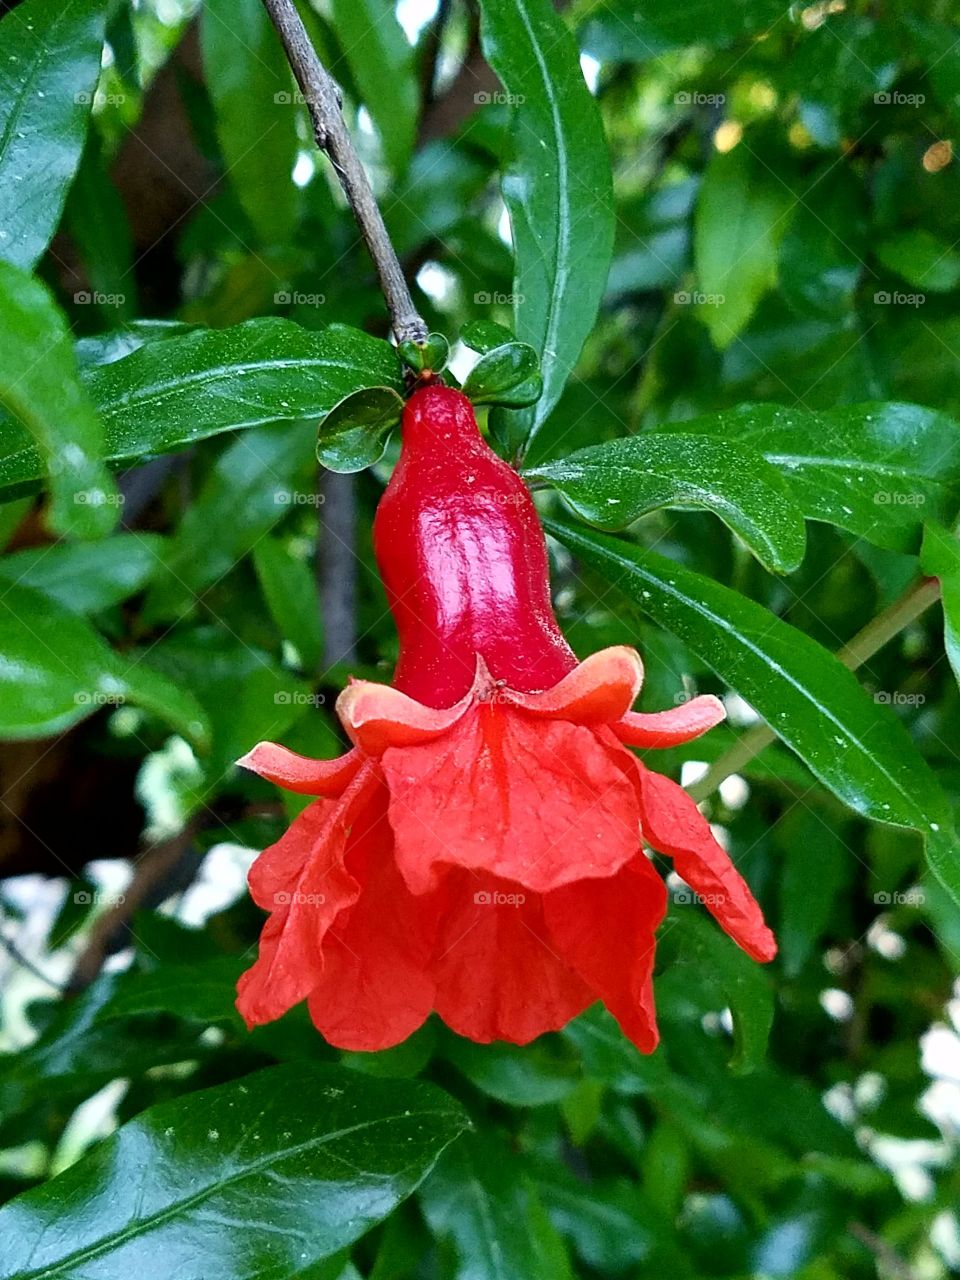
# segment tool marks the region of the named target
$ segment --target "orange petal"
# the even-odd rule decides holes
[[[265,851],[251,869],[250,879],[263,906],[271,886],[282,883],[291,887],[274,890],[269,906],[273,911],[262,932],[257,962],[240,977],[237,1007],[249,1027],[278,1018],[317,987],[323,973],[323,937],[338,914],[357,900],[361,887],[344,865],[348,837],[363,826],[363,810],[380,783],[371,768],[359,773],[339,801],[318,801],[301,815],[281,842]],[[294,845],[299,844],[300,869],[293,880],[286,878],[296,855]],[[275,860],[281,846],[285,846],[279,865]]]
[[[355,750],[335,759],[317,760],[296,753],[280,745],[269,742],[262,742],[237,761],[238,765],[292,792],[310,795],[338,796],[354,776],[361,763],[359,754]]]
[[[596,999],[592,991],[559,953],[544,920],[541,899],[518,885],[487,875],[480,876],[455,870],[445,880],[435,896],[442,905],[434,971],[437,987],[435,1009],[447,1025],[457,1033],[480,1043],[503,1040],[522,1045],[547,1031],[558,1030]]]
[[[558,953],[576,970],[617,1019],[624,1033],[643,1053],[653,1052],[658,1042],[652,979],[655,954],[655,932],[665,915],[667,894],[663,882],[642,852],[614,876],[601,880],[584,880],[561,888],[543,897],[545,918]]]
[[[563,719],[580,724],[600,724],[618,720],[626,714],[640,691],[643,679],[643,664],[636,651],[626,646],[615,646],[598,652],[587,658],[549,690],[539,693],[527,694],[507,689],[502,690],[504,699],[535,715]]]
[[[639,846],[639,812],[632,757],[611,737],[606,742],[597,731],[561,720],[537,720],[509,706],[490,703],[471,708],[442,738],[410,747],[387,749],[380,762],[390,790],[390,822],[395,834],[397,862],[413,893],[429,892],[450,865],[473,869],[518,882],[534,892],[546,892],[572,880],[610,875],[637,854]]]
[[[645,768],[637,759],[636,764],[640,776],[643,833],[651,847],[672,858],[677,872],[692,888],[728,935],[751,957],[762,962],[770,961],[777,953],[776,942],[751,891],[711,832],[709,825],[690,796],[676,782]]]
[[[698,737],[724,720],[725,709],[721,701],[713,695],[701,695],[675,708],[655,713],[642,713],[628,712],[610,726],[620,741],[632,746],[644,748],[667,748],[685,743]]]
[[[354,681],[340,694],[336,704],[337,713],[348,735],[367,755],[378,757],[389,747],[406,747],[432,740],[445,733],[461,718],[474,696],[473,690],[451,708],[438,710],[421,703],[393,687],[365,681]]]

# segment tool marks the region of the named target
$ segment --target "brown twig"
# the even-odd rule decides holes
[[[277,31],[311,116],[317,145],[330,159],[376,267],[397,341],[424,341],[429,328],[415,308],[404,275],[364,169],[354,149],[342,115],[340,90],[319,60],[292,0],[262,0]]]

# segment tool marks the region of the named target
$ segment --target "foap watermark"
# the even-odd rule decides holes
[[[311,307],[320,307],[326,305],[326,295],[319,293],[309,293],[305,292],[280,290],[273,295],[274,305],[291,305]]]
[[[925,901],[925,894],[922,888],[916,886],[904,891],[880,891],[873,895],[874,904],[880,906],[922,906]]]
[[[918,307],[924,305],[927,297],[921,293],[906,293],[898,291],[878,291],[873,296],[873,300],[876,305],[889,305]]]
[[[873,500],[876,505],[909,506],[923,506],[926,501],[926,495],[920,492],[887,491],[882,490],[876,492]]]
[[[273,96],[273,102],[278,105],[312,105],[313,101],[309,95],[305,95],[301,90],[297,89],[287,90],[275,92]]]
[[[275,906],[295,905],[308,906],[320,906],[326,904],[326,896],[321,893],[305,893],[300,891],[288,892],[281,891],[272,895]]]
[[[718,893],[700,894],[691,889],[687,888],[676,892],[673,896],[673,902],[680,904],[686,904],[701,905],[709,908],[716,907],[722,907],[727,901],[726,895]]]
[[[73,700],[76,705],[96,707],[109,706],[120,706],[125,704],[126,700],[125,694],[121,692],[111,692],[100,690],[80,690],[75,693]]]
[[[873,100],[876,105],[922,106],[926,101],[925,95],[917,93],[909,94],[896,91],[890,92],[878,92],[874,94]]]
[[[898,691],[877,690],[873,696],[874,702],[881,705],[912,707],[921,707],[927,702],[926,696],[920,693],[906,693]]]
[[[274,504],[285,506],[309,506],[318,507],[323,505],[325,501],[325,495],[317,493],[305,493],[283,489],[274,491]]]
[[[275,705],[309,706],[318,707],[325,705],[326,701],[325,695],[318,693],[309,693],[299,690],[288,690],[286,691],[279,691],[274,694],[273,700]]]
[[[74,293],[73,300],[76,305],[90,305],[120,307],[124,306],[127,299],[125,294],[119,293],[109,293],[98,291],[81,290]]]
[[[679,291],[674,294],[674,302],[678,305],[713,306],[722,306],[725,302],[725,295],[718,293],[706,293],[699,291]]]
[[[474,303],[478,305],[523,305],[526,296],[518,293],[510,293],[479,291],[473,297]]]
[[[87,905],[112,907],[122,905],[126,900],[125,895],[121,893],[112,893],[101,890],[78,890],[72,896],[73,902],[77,905]]]
[[[509,93],[501,90],[496,91],[480,91],[474,94],[473,100],[476,105],[496,105],[519,106],[524,104],[526,100],[525,95]]]
[[[726,101],[726,95],[722,93],[705,93],[697,91],[680,91],[674,95],[674,101],[676,105],[705,105],[714,106],[723,105]]]
[[[98,89],[96,92],[80,91],[74,94],[73,100],[76,105],[91,105],[98,107],[109,105],[121,105],[126,102],[127,96],[123,93],[106,92]]]
[[[119,492],[108,492],[98,488],[77,491],[73,496],[73,500],[76,505],[93,506],[123,506],[126,500],[124,495]]]
[[[484,906],[511,906],[516,907],[525,904],[526,896],[522,893],[506,893],[495,890],[482,890],[474,893],[473,898],[474,904]]]

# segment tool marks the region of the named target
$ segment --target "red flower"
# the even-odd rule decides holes
[[[600,998],[641,1051],[657,1045],[652,986],[655,931],[665,912],[666,892],[640,841],[667,855],[733,939],[757,960],[771,960],[777,947],[758,906],[692,800],[672,781],[647,769],[626,747],[666,747],[691,740],[724,718],[721,703],[709,695],[652,716],[629,711],[643,680],[641,660],[631,648],[610,648],[578,664],[557,626],[550,603],[545,543],[530,496],[519,477],[485,446],[466,398],[451,389],[433,385],[415,393],[404,414],[402,455],[376,515],[375,549],[402,644],[393,687],[353,681],[337,701],[337,712],[355,748],[337,760],[312,761],[271,743],[260,744],[240,763],[292,791],[318,797],[250,870],[250,893],[270,914],[261,938],[259,959],[240,981],[238,1007],[250,1026],[274,1019],[306,997],[316,1026],[334,1046],[374,1051],[403,1041],[435,1010],[452,1029],[475,1040],[525,1042],[564,1023]]]

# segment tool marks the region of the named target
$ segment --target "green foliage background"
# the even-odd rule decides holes
[[[370,521],[397,447],[355,478],[316,479],[315,422],[353,390],[403,384],[376,281],[259,0],[25,0],[0,5],[0,667],[0,900],[4,934],[0,1101],[0,1276],[473,1280],[581,1276],[936,1280],[960,1270],[957,1153],[960,1124],[960,861],[954,829],[960,653],[960,163],[960,32],[946,0],[781,4],[515,0],[392,6],[387,0],[302,0],[312,39],[344,91],[344,109],[422,313],[452,344],[466,326],[503,324],[539,353],[546,391],[534,409],[489,411],[490,438],[526,472],[552,535],[556,608],[578,654],[625,642],[644,654],[646,711],[710,690],[727,699],[728,725],[651,763],[696,788],[780,937],[780,958],[763,970],[738,953],[676,879],[657,954],[661,1049],[642,1059],[599,1007],[528,1048],[471,1045],[432,1023],[396,1051],[356,1056],[325,1047],[301,1008],[248,1036],[231,1004],[262,920],[242,891],[242,870],[293,812],[232,761],[263,737],[323,757],[339,750],[331,700],[349,672],[388,679],[397,645],[369,550]],[[327,593],[345,563],[352,581],[356,650],[348,662]]]

